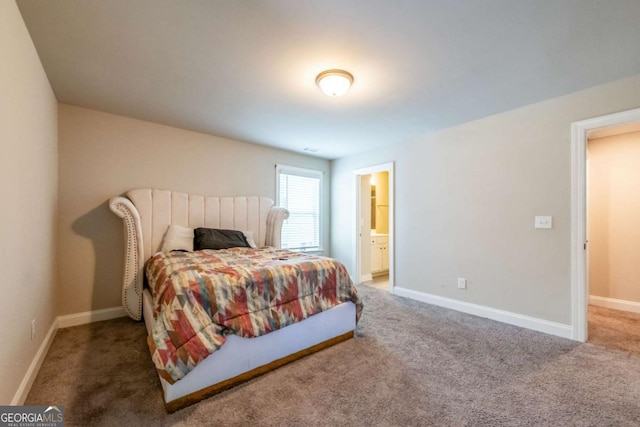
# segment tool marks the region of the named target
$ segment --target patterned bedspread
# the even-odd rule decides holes
[[[344,265],[333,259],[271,248],[234,248],[222,250],[207,250],[188,252],[157,253],[147,262],[146,273],[153,298],[156,321],[154,329],[148,340],[152,358],[161,376],[170,383],[180,380],[201,361],[225,343],[227,334],[232,333],[244,337],[257,337],[289,325],[347,301],[352,301],[357,304],[356,318],[360,316],[362,306]]]

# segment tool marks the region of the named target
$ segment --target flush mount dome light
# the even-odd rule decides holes
[[[332,69],[321,72],[317,77],[316,82],[317,84],[324,93],[328,96],[341,96],[345,94],[353,82],[354,78],[349,72],[337,69]]]

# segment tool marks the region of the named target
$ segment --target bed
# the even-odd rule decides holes
[[[279,250],[282,225],[288,214],[287,210],[274,206],[272,199],[251,196],[231,197],[212,197],[155,189],[137,189],[110,200],[110,209],[124,221],[125,257],[122,290],[122,305],[131,319],[144,320],[149,336],[149,345],[162,387],[163,398],[167,412],[173,412],[302,357],[352,337],[361,307],[344,266],[334,260]],[[304,277],[329,277],[335,281],[335,294],[330,290],[320,290],[321,297],[312,298],[313,302],[273,314],[274,320],[263,316],[257,321],[237,322],[235,316],[227,316],[221,321],[215,317],[215,334],[209,334],[212,326],[202,321],[202,295],[193,296],[206,280],[217,282],[224,272],[231,269],[239,282],[245,283],[250,276],[275,276],[274,271],[297,271],[300,277],[301,268],[306,272]],[[173,227],[179,227],[241,230],[247,235],[251,234],[257,248],[238,248],[189,252],[179,251],[161,252],[166,247],[167,231]],[[203,327],[203,332],[198,332],[197,349],[181,343],[173,358],[165,356],[168,350],[165,345],[177,332],[170,330],[160,339],[160,329],[182,329],[186,323],[173,312],[165,313],[163,308],[184,304],[186,294],[197,303],[192,311],[184,309],[190,322]],[[255,287],[234,298],[253,308],[274,297],[261,297],[247,302],[249,297],[262,296]],[[181,291],[179,286],[161,284],[169,276],[186,276],[185,283],[201,285]],[[229,293],[216,285],[209,285],[216,297],[211,299],[226,307],[227,301],[220,303],[220,296]],[[169,301],[165,293],[157,291],[169,287],[178,289]],[[294,277],[283,276],[282,283],[293,283]],[[202,357],[197,356],[203,349],[214,350]],[[326,273],[318,273],[322,266],[333,269]],[[263,307],[263,312],[274,313],[274,307]],[[194,262],[187,275],[184,266]],[[321,266],[309,273],[310,266]],[[151,278],[147,282],[145,267]]]

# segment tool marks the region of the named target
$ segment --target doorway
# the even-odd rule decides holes
[[[640,108],[632,110],[578,122],[572,124],[572,192],[571,196],[572,222],[572,338],[578,341],[586,342],[589,336],[589,301],[598,301],[598,298],[591,298],[589,280],[591,273],[589,262],[592,243],[598,242],[589,242],[589,206],[588,202],[589,188],[589,176],[590,164],[587,159],[587,148],[590,139],[594,139],[640,131]],[[601,284],[594,284],[594,292],[601,293]],[[593,234],[597,241],[599,236]],[[593,226],[591,232],[594,233]]]
[[[587,203],[587,277],[589,285],[588,306],[588,342],[610,348],[640,353],[640,246],[640,160],[640,130],[628,130],[634,125],[623,125],[593,131],[587,135],[586,199]]]
[[[395,284],[394,261],[394,163],[386,163],[378,165],[355,170],[354,175],[355,204],[354,211],[354,236],[353,241],[355,268],[355,280],[361,284],[365,284],[393,292]]]

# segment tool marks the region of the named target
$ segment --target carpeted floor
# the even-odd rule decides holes
[[[305,358],[171,415],[164,412],[157,378],[146,347],[144,325],[125,318],[59,330],[25,404],[64,404],[66,426],[242,426],[246,425],[277,426],[315,425],[354,426],[640,426],[640,355],[590,344],[582,344],[394,296],[381,290],[361,285],[359,289],[365,303],[365,310],[356,338]]]
[[[588,335],[588,342],[594,344],[610,348],[638,353],[640,354],[640,314],[611,309],[590,305],[588,309],[589,326]]]

